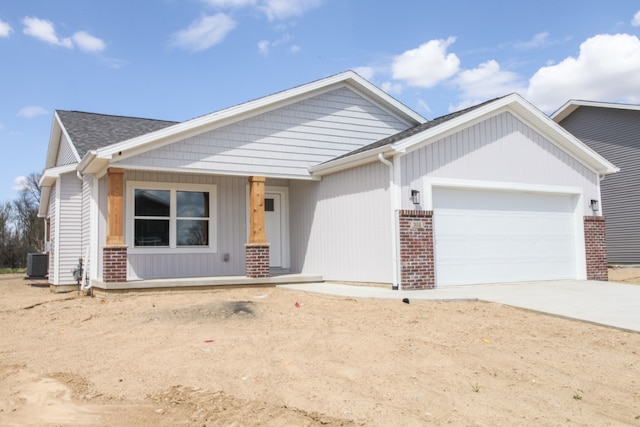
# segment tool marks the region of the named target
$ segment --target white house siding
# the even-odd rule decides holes
[[[392,259],[390,223],[389,169],[381,163],[373,163],[363,166],[326,176],[319,182],[309,182],[291,181],[290,186],[290,206],[292,270],[312,274],[322,274],[325,280],[392,283]]]
[[[82,220],[81,227],[81,252],[85,269],[89,269],[91,256],[87,249],[90,247],[90,226],[91,220],[90,215],[91,199],[93,183],[93,175],[87,175],[83,177],[82,186],[82,212],[81,216]]]
[[[217,214],[215,218],[217,229],[217,253],[204,253],[178,254],[169,252],[165,254],[146,254],[136,253],[130,246],[128,255],[129,263],[129,278],[137,277],[146,279],[178,277],[197,277],[241,275],[245,275],[245,255],[246,231],[245,225],[246,213],[246,178],[238,177],[211,176],[192,174],[180,174],[138,171],[127,171],[125,175],[125,181],[165,182],[174,183],[216,185],[217,193]],[[229,253],[229,260],[224,262],[224,253]]]
[[[60,212],[65,214],[59,216],[57,227],[59,227],[59,245],[58,262],[59,274],[58,285],[73,284],[77,282],[73,279],[73,271],[76,267],[78,263],[78,259],[83,255],[82,250],[82,183],[78,178],[75,173],[60,175],[61,185],[60,184],[59,204]]]
[[[442,139],[434,143],[409,153],[401,159],[403,202],[404,208],[414,208],[409,199],[409,189],[417,189],[423,192],[423,176],[456,179],[478,180],[499,182],[580,187],[584,189],[584,211],[589,213],[588,204],[590,199],[599,199],[598,175],[589,169],[511,114],[505,112]]]
[[[57,236],[56,238],[57,218],[56,200],[57,196],[56,191],[56,187],[54,184],[51,188],[49,203],[49,225],[50,241],[49,264],[48,273],[49,283],[54,284],[57,272],[57,264],[56,257],[57,255],[56,246]]]
[[[238,175],[309,176],[308,167],[321,163],[408,128],[407,124],[347,88],[341,88],[226,126],[117,162],[122,165],[133,165],[145,167],[176,168],[207,170]]]
[[[62,134],[57,155],[56,162],[56,166],[61,166],[70,164],[77,163],[77,160],[69,142],[66,138],[64,134]]]

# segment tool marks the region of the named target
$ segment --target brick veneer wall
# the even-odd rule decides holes
[[[104,282],[112,283],[117,282],[127,282],[127,246],[105,246],[103,249],[103,267],[102,278]]]
[[[257,278],[270,277],[269,266],[269,244],[245,244],[246,256],[246,277]]]
[[[605,216],[584,216],[584,223],[585,245],[586,254],[587,274],[587,280],[595,280],[608,281],[607,256],[607,252],[605,236]]]
[[[430,289],[435,288],[434,259],[433,228],[432,218],[434,211],[416,210],[400,210],[398,216],[399,220],[400,278],[401,289],[408,290]]]

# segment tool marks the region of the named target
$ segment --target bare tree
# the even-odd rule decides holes
[[[11,203],[0,204],[0,266],[6,266],[14,268],[26,266],[27,253],[43,251],[44,246],[44,222],[38,217],[38,213],[41,191],[39,183],[40,173],[31,172],[27,177],[25,182],[16,199]]]

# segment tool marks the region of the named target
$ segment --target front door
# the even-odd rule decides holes
[[[282,204],[281,195],[277,193],[267,193],[265,195],[265,232],[267,241],[270,245],[269,251],[270,263],[270,267],[282,267]]]

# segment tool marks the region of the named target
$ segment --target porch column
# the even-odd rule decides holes
[[[265,277],[269,277],[269,243],[267,243],[265,231],[265,213],[264,208],[265,186],[265,177],[259,176],[249,176],[250,192],[249,242],[245,245],[246,253],[246,276],[254,278]]]
[[[399,242],[401,271],[400,278],[402,290],[414,290],[431,289],[435,287],[435,268],[433,230],[433,211],[419,210],[399,210]]]
[[[127,247],[124,241],[124,232],[123,221],[124,213],[123,209],[124,205],[124,170],[117,168],[109,168],[107,172],[107,229],[106,244],[103,248],[103,268],[102,277],[104,282],[125,282],[127,274]]]
[[[585,249],[586,253],[587,280],[608,281],[608,270],[607,251],[605,233],[606,235],[605,216],[584,216]]]

